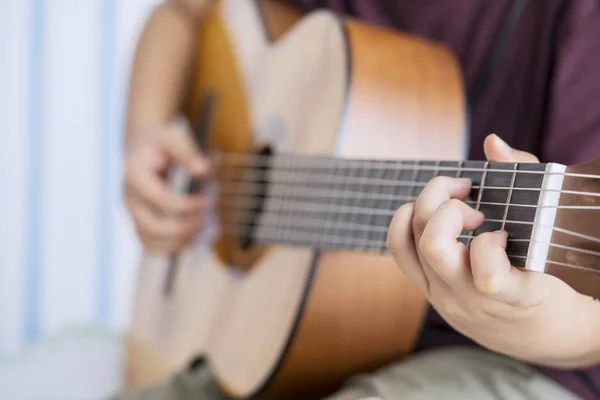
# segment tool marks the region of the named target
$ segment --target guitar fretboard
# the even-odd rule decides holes
[[[473,188],[465,202],[484,213],[486,222],[474,232],[463,232],[458,239],[468,245],[473,237],[483,232],[504,229],[510,233],[507,251],[514,265],[524,265],[540,196],[546,164],[492,163],[481,161],[372,161],[294,156],[272,157],[268,171],[262,177],[266,190],[260,215],[254,222],[252,234],[254,240],[260,242],[308,246],[316,248],[387,252],[386,242],[388,227],[397,208],[406,203],[415,201],[427,183],[436,176],[464,177],[471,179]],[[257,180],[250,179],[246,204],[251,204]],[[241,213],[241,224],[248,214]]]

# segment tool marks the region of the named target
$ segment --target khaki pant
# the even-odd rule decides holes
[[[393,400],[398,399],[431,400],[486,400],[497,399],[516,400],[527,399],[552,400],[556,399],[576,400],[577,397],[525,364],[476,348],[448,348],[420,353],[401,362],[389,365],[373,374],[357,376],[349,380],[343,389],[327,398],[326,400]],[[228,400],[229,398],[221,393],[205,368],[201,367],[193,371],[182,372],[164,384],[143,390],[114,396],[109,400]]]

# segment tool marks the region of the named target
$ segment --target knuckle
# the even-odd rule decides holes
[[[175,156],[179,157],[182,161],[187,160],[193,158],[196,154],[193,142],[187,136],[183,135],[177,135],[169,140],[171,150],[174,152]]]
[[[446,187],[450,184],[451,180],[451,178],[446,176],[436,176],[429,181],[428,186],[433,189],[435,190],[439,190]]]
[[[438,238],[433,238],[423,237],[419,242],[419,251],[425,258],[428,262],[433,263],[437,262],[444,258],[445,245],[444,245],[443,241]]]
[[[489,232],[484,232],[475,236],[472,240],[471,245],[471,249],[476,251],[480,250],[484,250],[495,244],[496,241],[493,235]]]
[[[165,209],[167,209],[169,213],[175,216],[179,216],[182,215],[187,214],[193,211],[193,204],[191,204],[190,200],[182,197],[172,195],[165,199]]]
[[[441,176],[436,176],[430,180],[430,184],[433,186],[437,186],[444,185],[448,182],[449,182],[449,177],[439,175]]]
[[[157,208],[162,212],[166,214],[174,213],[178,212],[178,207],[179,203],[177,198],[168,190],[162,190],[154,196],[154,200]]]
[[[474,248],[475,250],[479,249],[483,242],[484,244],[486,240],[485,238],[487,233],[480,233],[472,238],[471,241],[470,248],[472,252]]]
[[[447,211],[457,211],[457,212],[463,207],[464,203],[460,200],[455,198],[452,198],[445,201],[444,202],[443,207],[447,209],[449,210]]]

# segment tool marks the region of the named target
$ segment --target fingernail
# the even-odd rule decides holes
[[[498,230],[494,232],[497,233],[501,234],[506,238],[508,238],[509,235],[507,231],[503,230]]]
[[[501,139],[498,135],[494,134],[495,139],[498,147],[503,153],[510,154],[512,150],[512,149],[505,141]]]

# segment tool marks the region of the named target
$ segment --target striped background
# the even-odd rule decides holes
[[[0,0],[0,357],[15,353],[47,336],[72,326],[93,325],[118,331],[126,325],[139,248],[121,197],[121,129],[128,71],[135,42],[146,16],[157,0]]]

